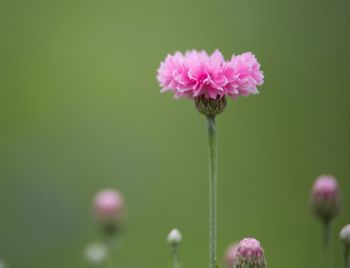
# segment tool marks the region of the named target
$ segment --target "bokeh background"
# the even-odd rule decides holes
[[[218,252],[221,258],[227,245],[246,236],[255,236],[261,241],[265,249],[270,267],[299,268],[320,267],[320,224],[309,212],[309,193],[313,180],[320,174],[334,174],[339,180],[343,194],[343,213],[335,220],[333,240],[336,268],[341,266],[341,249],[337,236],[338,230],[350,220],[350,167],[349,163],[350,141],[349,115],[350,111],[349,69],[350,53],[350,2],[346,0],[295,0],[291,1],[265,0],[170,1],[166,0],[131,1],[30,1],[2,0],[0,11],[0,125],[0,256],[12,267],[40,268],[85,267],[81,252],[86,244],[101,239],[91,216],[91,201],[96,191],[106,187],[114,187],[123,191],[128,207],[128,224],[115,267],[170,267],[169,249],[164,239],[171,228],[178,227],[184,236],[181,255],[184,267],[208,267],[208,181],[205,118],[196,112],[191,101],[173,99],[172,94],[160,94],[155,77],[157,68],[167,53],[195,48],[210,51],[219,48],[228,58],[233,53],[253,51],[261,62],[266,78],[260,95],[229,101],[227,109],[217,120],[219,135],[219,208],[218,215],[219,233]]]

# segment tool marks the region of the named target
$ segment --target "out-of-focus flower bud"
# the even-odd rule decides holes
[[[87,246],[84,253],[86,259],[89,264],[93,266],[98,266],[103,264],[106,263],[107,259],[108,252],[107,247],[102,244],[98,243],[94,243]]]
[[[232,268],[234,261],[235,260],[238,247],[238,243],[234,243],[229,246],[225,253],[224,260],[224,262],[226,266],[226,268]]]
[[[336,216],[340,208],[340,193],[337,181],[333,176],[321,176],[317,178],[313,186],[311,194],[311,205],[313,210],[316,215],[326,222],[330,221],[332,218]]]
[[[94,209],[96,218],[98,222],[101,226],[104,231],[108,234],[113,234],[119,229],[123,219],[124,209],[124,203],[122,195],[118,191],[111,189],[103,190],[96,194],[94,202]]]

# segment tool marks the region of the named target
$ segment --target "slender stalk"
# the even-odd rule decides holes
[[[209,238],[210,242],[209,249],[209,268],[216,268],[217,257],[216,254],[217,229],[216,215],[217,191],[217,144],[216,135],[215,116],[207,116],[208,143],[209,147],[209,175],[210,173],[209,180]]]
[[[107,268],[111,268],[115,267],[115,255],[118,250],[119,245],[120,241],[118,240],[121,238],[116,235],[110,235],[105,237],[105,243],[107,247],[108,251],[108,258],[105,267]]]
[[[344,251],[344,268],[350,268],[350,258],[349,254],[350,252],[350,248],[347,246],[345,246]]]
[[[328,220],[326,221],[324,221],[323,228],[323,267],[326,268],[333,268],[332,260],[331,247],[331,228],[330,221]]]
[[[180,268],[180,265],[178,253],[178,245],[174,246],[173,245],[172,254],[172,258],[173,268]]]

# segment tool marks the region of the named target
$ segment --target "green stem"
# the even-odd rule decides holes
[[[344,251],[344,268],[350,268],[350,261],[349,257],[350,249],[348,246],[345,246]]]
[[[119,237],[115,235],[110,235],[105,237],[105,243],[108,249],[108,259],[106,263],[106,268],[111,268],[115,267],[115,255],[118,249],[119,243]]]
[[[174,246],[173,245],[172,256],[173,268],[180,268],[180,265],[178,253],[178,245]]]
[[[333,268],[332,262],[331,245],[331,228],[330,221],[325,221],[323,227],[323,266],[326,268]]]
[[[210,241],[209,252],[209,258],[210,262],[209,264],[209,268],[216,268],[216,263],[217,259],[216,252],[217,230],[216,216],[217,190],[217,142],[216,137],[215,116],[207,116],[208,141],[209,147],[209,198],[209,237]]]

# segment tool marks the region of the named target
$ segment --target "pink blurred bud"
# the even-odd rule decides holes
[[[314,213],[324,221],[329,221],[335,216],[336,216],[339,211],[340,207],[340,193],[338,185],[336,179],[332,176],[323,175],[316,179],[313,186],[311,194],[311,203]]]
[[[241,240],[238,246],[237,250],[233,264],[232,268],[266,268],[266,261],[264,251],[259,241],[254,238],[246,238],[242,240]]]
[[[98,222],[105,231],[114,233],[118,227],[119,228],[123,217],[124,203],[122,195],[118,191],[111,189],[106,189],[97,193],[94,200],[94,210],[96,218]]]
[[[234,261],[236,256],[238,245],[238,243],[232,243],[227,249],[225,253],[224,260],[224,262],[226,266],[226,268],[232,268],[233,264]]]

